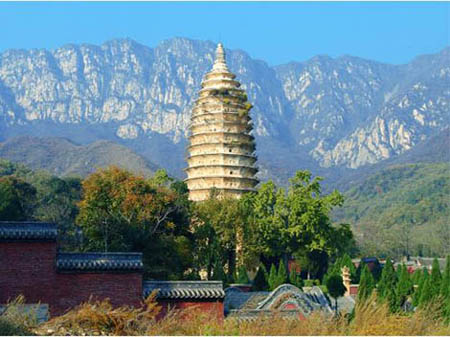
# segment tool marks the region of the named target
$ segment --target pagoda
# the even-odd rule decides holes
[[[247,96],[244,90],[240,88],[240,83],[235,80],[235,75],[230,72],[227,66],[223,46],[219,43],[216,50],[216,58],[211,71],[206,74],[201,84],[202,88],[192,110],[187,162],[188,166],[185,170],[187,174],[186,182],[189,190],[189,199],[195,201],[200,201],[208,199],[214,190],[220,196],[230,196],[238,198],[244,193],[253,191],[258,182],[255,176],[258,170],[255,165],[256,159],[254,138],[251,134],[252,125],[249,113],[252,106],[247,100]]]

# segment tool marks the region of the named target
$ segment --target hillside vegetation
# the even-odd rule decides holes
[[[80,176],[84,177],[94,172],[97,168],[101,168],[113,165],[126,169],[137,174],[141,174],[145,176],[150,176],[157,170],[157,166],[137,154],[128,148],[110,141],[102,140],[96,141],[87,145],[78,145],[64,138],[51,137],[43,138],[24,136],[10,139],[4,143],[0,143],[0,158],[4,158],[14,162],[21,163],[34,170],[45,170],[57,176]]]
[[[399,256],[406,254],[433,255],[443,256],[450,252],[450,207],[449,203],[450,187],[450,163],[422,163],[420,164],[406,164],[390,167],[370,176],[365,181],[345,192],[346,200],[343,207],[335,211],[334,216],[335,220],[352,224],[361,247],[366,254],[387,254]]]

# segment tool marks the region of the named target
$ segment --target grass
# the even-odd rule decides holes
[[[113,308],[107,299],[101,302],[91,301],[84,303],[65,314],[54,318],[47,322],[33,327],[28,323],[19,324],[18,316],[13,320],[20,326],[27,327],[27,331],[39,335],[231,335],[256,335],[263,336],[270,335],[274,336],[285,335],[423,335],[450,335],[450,327],[448,323],[444,323],[439,303],[432,303],[426,308],[417,310],[413,313],[390,313],[387,305],[378,305],[374,296],[365,303],[357,305],[352,320],[347,315],[337,318],[317,312],[302,321],[281,319],[276,313],[271,317],[261,317],[252,322],[240,322],[234,319],[218,319],[213,313],[202,312],[195,307],[178,311],[173,309],[161,320],[156,319],[160,309],[155,300],[155,293],[145,301],[143,308],[125,307]]]

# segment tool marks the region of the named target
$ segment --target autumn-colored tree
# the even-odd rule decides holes
[[[167,277],[171,274],[180,276],[190,263],[189,258],[190,243],[188,237],[188,223],[173,220],[188,218],[182,215],[186,211],[180,201],[183,197],[167,186],[161,185],[159,177],[147,180],[143,177],[136,176],[127,171],[114,167],[101,169],[87,177],[82,183],[83,191],[83,197],[79,204],[80,211],[76,221],[82,229],[86,239],[84,248],[89,250],[114,251],[134,251],[143,252],[147,275]]]

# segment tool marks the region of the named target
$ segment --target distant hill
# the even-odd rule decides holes
[[[427,139],[421,142],[411,149],[395,157],[384,160],[372,165],[365,166],[352,170],[345,170],[340,172],[335,170],[327,175],[331,178],[332,183],[327,189],[336,188],[341,191],[345,191],[364,182],[370,176],[394,166],[399,165],[419,163],[450,163],[450,128],[446,128]],[[336,176],[340,173],[340,177]]]
[[[113,165],[130,170],[135,173],[148,176],[154,173],[159,167],[138,155],[128,148],[110,141],[101,140],[85,145],[78,145],[66,139],[54,137],[41,138],[28,136],[23,136],[10,139],[0,144],[0,157],[15,162],[24,164],[33,170],[40,169],[48,171],[52,174],[59,176],[71,176],[75,175],[83,177],[93,172],[98,168]]]
[[[362,182],[348,190],[345,194],[346,199],[343,207],[334,211],[334,219],[338,222],[346,222],[352,224],[358,239],[368,253],[389,252],[393,255],[403,255],[407,250],[410,254],[437,255],[450,254],[450,162],[446,163],[427,163],[395,165],[371,175]]]

